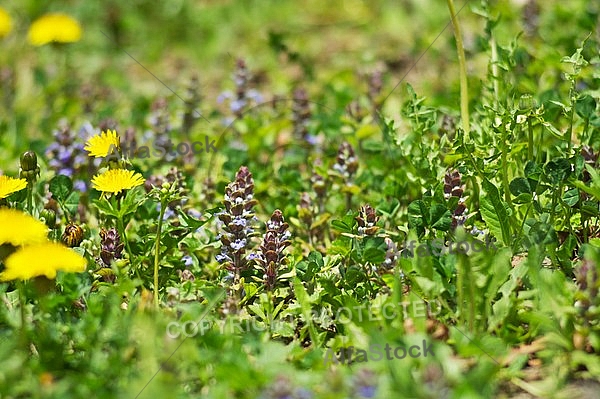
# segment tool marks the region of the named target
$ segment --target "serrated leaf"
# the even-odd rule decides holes
[[[143,194],[141,194],[141,189],[134,189],[128,191],[124,199],[123,199],[119,208],[118,215],[121,219],[122,218],[127,215],[135,212],[139,206],[143,203],[145,199]]]
[[[490,230],[496,237],[501,238],[503,243],[508,247],[510,240],[510,230],[509,226],[508,213],[506,209],[505,204],[500,198],[499,192],[495,185],[487,180],[483,181],[482,187],[486,191],[487,195],[481,197],[480,202],[480,210],[482,217]]]
[[[93,204],[97,207],[100,212],[105,214],[109,216],[118,217],[118,213],[111,202],[109,200],[103,199],[99,199],[101,200],[93,200]]]

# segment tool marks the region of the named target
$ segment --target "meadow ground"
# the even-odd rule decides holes
[[[0,398],[431,398],[597,398],[600,391],[600,177],[598,173],[600,146],[600,32],[600,3],[583,0],[470,0],[207,1],[53,2],[7,0],[0,7],[0,373]]]

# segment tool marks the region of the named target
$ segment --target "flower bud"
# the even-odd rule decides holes
[[[61,239],[64,244],[70,247],[76,247],[80,245],[83,240],[83,229],[79,226],[71,222],[66,227]]]
[[[27,151],[21,155],[20,160],[20,164],[21,168],[20,173],[20,177],[26,179],[30,186],[35,182],[40,173],[40,169],[37,163],[37,156],[35,152],[31,151]]]
[[[54,229],[56,226],[56,214],[54,210],[50,209],[44,209],[40,212],[40,216],[43,220],[44,218],[45,223],[50,229]]]
[[[526,112],[530,111],[536,106],[535,101],[531,95],[529,94],[525,94],[520,97],[519,102],[519,109],[524,112]]]
[[[20,165],[22,170],[25,171],[35,171],[38,166],[37,161],[37,156],[35,152],[31,151],[27,151],[21,155],[20,160]]]

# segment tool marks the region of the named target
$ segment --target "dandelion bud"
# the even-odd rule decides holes
[[[79,226],[71,222],[65,228],[65,230],[61,238],[62,242],[69,247],[76,247],[80,245],[83,240],[83,233],[84,235],[83,229]]]
[[[35,152],[31,151],[27,151],[21,155],[20,160],[21,171],[20,172],[20,177],[26,179],[31,186],[36,180],[40,173],[40,169],[37,163],[37,156]]]
[[[50,209],[44,209],[40,212],[40,216],[43,220],[44,218],[45,223],[50,229],[54,229],[56,226],[56,214],[54,210]]]
[[[27,151],[21,155],[20,160],[20,165],[23,171],[33,171],[38,167],[37,160],[37,156],[35,152],[31,151]]]
[[[533,98],[530,94],[525,94],[520,97],[519,102],[519,108],[522,112],[526,112],[530,111],[536,106],[535,101]]]

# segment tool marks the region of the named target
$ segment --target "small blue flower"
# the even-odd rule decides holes
[[[238,112],[243,109],[246,105],[246,101],[242,99],[236,99],[238,100],[231,101],[230,106],[231,111],[235,113]]]
[[[305,139],[305,141],[314,146],[314,145],[318,144],[319,141],[317,136],[311,135],[312,134],[307,134],[304,139]]]
[[[222,125],[226,127],[229,127],[235,120],[235,118],[233,117],[226,117],[222,119]]]
[[[254,89],[249,89],[246,94],[246,98],[250,99],[257,103],[261,103],[263,100],[263,96],[258,91]]]
[[[64,175],[70,177],[72,177],[74,172],[72,168],[63,168],[58,171],[59,176],[60,175]]]
[[[242,240],[237,240],[234,242],[230,244],[231,248],[236,251],[245,248],[245,247],[247,243],[246,239],[240,239]]]
[[[217,254],[215,257],[216,260],[220,263],[222,263],[226,261],[230,261],[232,259],[228,256],[223,254]]]
[[[376,387],[374,386],[359,386],[357,390],[359,395],[363,398],[372,398],[375,396],[376,392]]]
[[[81,192],[87,192],[87,185],[84,181],[80,180],[75,180],[73,184],[74,191],[75,190]]]
[[[229,91],[225,91],[218,95],[217,99],[217,103],[221,104],[222,102],[223,104],[224,100],[232,98],[233,94],[233,93]]]
[[[295,393],[295,398],[300,399],[311,399],[314,397],[313,393],[309,390],[305,388],[298,388]]]
[[[232,221],[234,225],[242,226],[246,226],[247,225],[247,221],[245,218],[239,217],[235,217],[233,221]]]
[[[182,261],[183,261],[185,266],[188,267],[192,266],[193,264],[193,260],[191,256],[190,255],[186,255],[182,257]]]
[[[57,159],[61,162],[66,163],[70,161],[72,154],[72,152],[68,149],[64,147],[61,147],[57,155]]]
[[[187,210],[187,214],[192,217],[196,219],[200,219],[202,215],[202,213],[195,209],[192,208]]]

